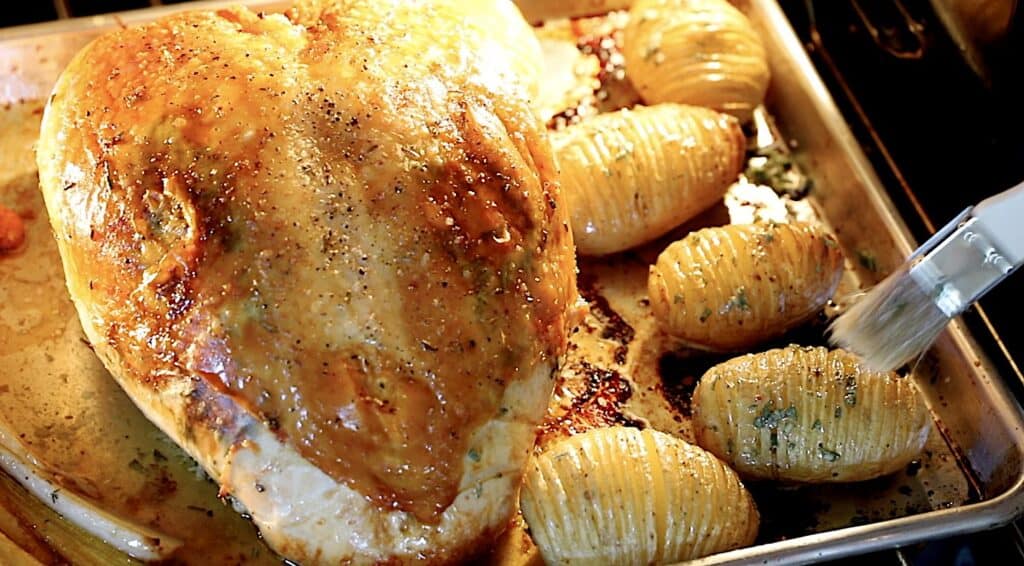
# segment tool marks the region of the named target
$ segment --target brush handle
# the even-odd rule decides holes
[[[1016,267],[1024,263],[1024,181],[1010,189],[982,201],[972,210],[972,215],[981,226],[992,243],[1009,263]]]

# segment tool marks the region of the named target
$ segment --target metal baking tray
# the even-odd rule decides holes
[[[966,498],[958,502],[942,500],[923,467],[907,480],[912,490],[921,489],[928,500],[924,507],[904,509],[904,516],[891,518],[855,515],[845,527],[709,557],[700,563],[714,564],[750,561],[788,563],[824,560],[1001,526],[1024,512],[1024,422],[1021,410],[994,367],[969,334],[964,324],[957,318],[912,372],[935,418],[936,430],[963,477]],[[917,246],[777,4],[769,1],[754,1],[748,6],[751,19],[758,25],[768,48],[773,76],[767,105],[796,150],[796,157],[814,180],[813,202],[836,232],[862,288],[875,283],[901,264]],[[944,464],[931,454],[932,465],[942,469]],[[778,499],[780,505],[792,505],[793,499]],[[884,520],[862,524],[864,518]]]
[[[24,250],[0,262],[0,447],[50,471],[55,503],[61,490],[83,494],[114,513],[186,540],[182,562],[204,564],[281,563],[258,538],[254,528],[217,497],[217,490],[184,453],[144,419],[103,369],[85,342],[67,294],[37,186],[32,149],[42,105],[57,74],[80,47],[104,30],[147,21],[174,10],[225,6],[234,2],[208,2],[1,30],[0,38],[0,202],[27,218],[28,242]],[[906,470],[878,480],[843,486],[751,485],[762,515],[762,529],[756,546],[707,557],[697,563],[794,563],[824,560],[999,526],[1024,511],[1024,414],[960,322],[956,320],[912,372],[936,420],[923,456]],[[798,165],[815,183],[809,198],[800,201],[836,233],[849,261],[843,293],[872,285],[901,263],[915,245],[776,2],[770,0],[740,2],[762,34],[771,59],[772,79],[766,106]],[[645,274],[656,248],[649,247],[601,262],[581,261],[581,279],[593,311],[580,335],[596,335],[584,356],[592,363],[574,377],[599,380],[637,421],[693,439],[686,416],[688,388],[714,360],[669,352],[660,341],[643,301]],[[33,515],[19,506],[18,484],[0,477],[0,558],[9,541],[44,561],[90,562],[77,548],[53,547],[53,529],[62,529],[58,515],[45,509]],[[492,562],[504,564],[538,563],[538,557],[519,523],[498,544]],[[627,354],[608,327],[621,323],[631,328]],[[801,330],[786,339],[821,341],[820,326]],[[248,5],[274,11],[286,4],[278,0],[248,1]],[[695,224],[719,222],[724,210],[712,210]],[[629,385],[620,388],[615,380],[623,376]]]

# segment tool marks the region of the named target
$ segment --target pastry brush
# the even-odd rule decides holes
[[[830,329],[832,343],[860,355],[868,365],[878,370],[892,370],[920,356],[930,345],[950,320],[958,315],[1024,263],[1024,181],[1011,189],[991,197],[966,210],[940,230],[922,246],[900,267],[832,322]]]

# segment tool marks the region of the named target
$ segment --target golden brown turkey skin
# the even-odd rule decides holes
[[[230,492],[228,466],[240,448],[256,452],[251,437],[260,425],[332,479],[371,501],[377,509],[444,531],[446,511],[484,467],[508,491],[513,491],[550,391],[550,374],[565,346],[569,312],[576,302],[571,236],[546,141],[506,57],[465,5],[445,0],[418,2],[369,0],[301,3],[285,17],[258,15],[243,9],[181,15],[101,37],[79,54],[59,80],[45,114],[38,154],[41,181],[72,295],[98,354],[147,413],[196,456]],[[502,491],[496,505],[511,507]]]

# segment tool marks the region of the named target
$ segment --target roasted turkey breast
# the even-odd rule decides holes
[[[475,554],[509,522],[524,464],[545,409],[577,300],[572,239],[544,132],[528,105],[533,84],[518,41],[535,41],[511,4],[449,0],[338,0],[301,2],[285,15],[263,15],[242,8],[189,13],[103,36],[84,49],[61,75],[45,112],[37,153],[40,179],[71,295],[96,354],[144,412],[195,458],[253,520],[274,550],[301,563],[451,561]]]

